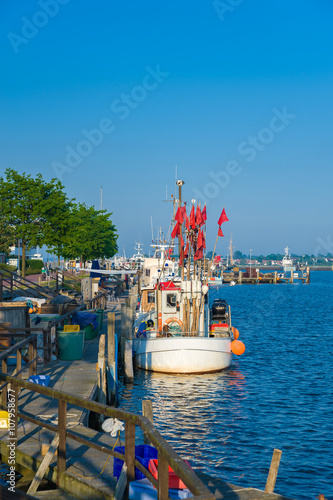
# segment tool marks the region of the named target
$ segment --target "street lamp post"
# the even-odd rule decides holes
[[[250,249],[250,278],[252,278],[252,262],[251,257],[252,249]]]

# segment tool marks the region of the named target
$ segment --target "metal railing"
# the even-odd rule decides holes
[[[135,478],[135,466],[143,473],[158,490],[158,500],[167,500],[169,484],[169,465],[194,496],[192,500],[211,500],[215,498],[212,494],[191,468],[186,464],[161,435],[147,418],[140,415],[131,413],[112,407],[91,401],[62,392],[25,381],[0,373],[0,380],[11,384],[11,390],[15,392],[15,407],[12,411],[14,418],[13,426],[14,432],[14,438],[17,438],[17,424],[19,418],[51,431],[59,436],[56,474],[58,487],[62,487],[66,470],[66,462],[67,456],[66,451],[68,438],[81,444],[105,454],[114,456],[124,461],[127,467],[127,487]],[[114,451],[110,446],[101,445],[67,428],[66,422],[67,404],[85,409],[110,418],[117,418],[125,423],[125,454]],[[58,400],[58,425],[52,424],[23,411],[18,409],[18,394],[22,388]],[[158,479],[156,480],[152,475],[135,457],[136,428],[140,428],[158,451]],[[7,409],[2,403],[1,408]]]

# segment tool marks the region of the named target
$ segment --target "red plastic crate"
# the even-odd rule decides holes
[[[176,474],[170,466],[169,467],[169,488],[176,489],[185,489],[187,488],[185,484],[183,482]],[[158,479],[158,459],[151,459],[149,462],[149,467],[148,465],[149,470],[155,479]],[[187,460],[183,461],[189,466],[190,466],[189,462]]]

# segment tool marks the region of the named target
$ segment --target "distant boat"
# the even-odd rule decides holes
[[[281,264],[285,273],[286,272],[296,271],[296,268],[290,256],[288,247],[285,247],[285,254],[282,260]]]

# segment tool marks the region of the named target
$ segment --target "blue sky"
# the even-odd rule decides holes
[[[245,253],[252,249],[254,254],[279,252],[288,244],[293,253],[333,253],[332,218],[332,181],[333,65],[332,1],[326,0],[247,0],[142,2],[128,1],[47,0],[7,2],[1,5],[1,128],[0,173],[8,167],[33,174],[41,172],[46,180],[59,175],[69,196],[100,208],[100,190],[103,185],[103,207],[114,213],[112,218],[118,229],[120,249],[133,254],[135,241],[141,240],[147,253],[151,238],[151,215],[154,228],[161,226],[167,232],[172,206],[163,202],[167,193],[174,192],[175,168],[185,182],[183,196],[188,202],[194,198],[208,205],[207,246],[213,248],[217,231],[217,220],[224,205],[230,221],[223,226],[225,237],[219,239],[217,252],[226,255],[231,232],[235,247]]]

